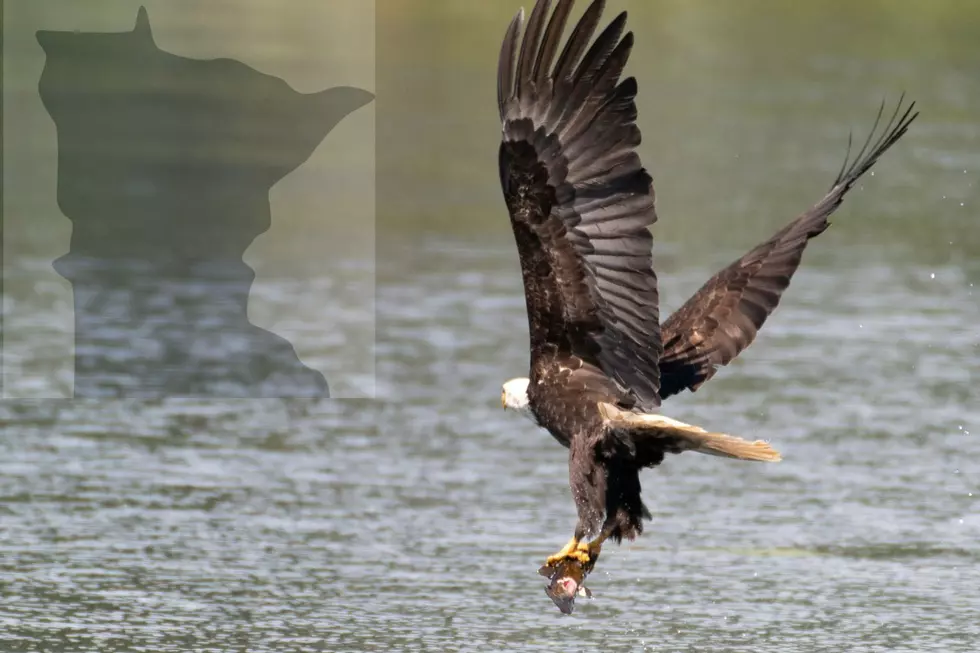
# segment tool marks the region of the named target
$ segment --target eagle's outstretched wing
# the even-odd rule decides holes
[[[652,267],[650,225],[656,221],[652,181],[634,150],[640,141],[634,99],[638,88],[633,77],[619,81],[633,44],[632,32],[622,36],[627,13],[619,14],[588,48],[601,15],[604,0],[595,0],[580,19],[552,68],[573,0],[559,0],[549,21],[550,0],[537,0],[522,41],[518,43],[524,10],[511,21],[503,42],[498,67],[498,100],[502,129],[499,164],[501,182],[521,261],[529,320],[533,374],[534,358],[545,354],[575,356],[596,367],[630,392],[643,408],[659,406],[659,359],[661,354],[657,280]]]
[[[849,155],[829,191],[817,204],[784,227],[773,236],[713,276],[682,306],[667,319],[663,326],[663,355],[660,362],[662,400],[686,389],[694,391],[753,342],[758,331],[776,307],[800,263],[803,251],[810,239],[822,233],[829,225],[828,218],[838,207],[855,182],[872,167],[879,157],[904,135],[918,113],[913,113],[914,101],[901,113],[904,95],[880,136],[873,142],[884,108],[883,104],[866,143],[849,166]]]

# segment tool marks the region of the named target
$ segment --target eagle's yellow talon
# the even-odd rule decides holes
[[[590,552],[586,549],[578,548],[576,550],[569,553],[567,557],[577,560],[584,565],[588,564],[590,562],[591,558]]]
[[[577,540],[573,537],[560,551],[546,559],[546,566],[553,567],[563,560],[568,559],[575,559],[583,565],[587,565],[597,557],[601,548],[601,541],[586,542]]]
[[[560,551],[550,556],[546,560],[546,566],[553,567],[557,565],[560,561],[569,557],[574,557],[572,554],[576,551],[580,544],[580,543],[574,536]]]
[[[580,542],[577,548],[577,552],[584,556],[584,561],[581,556],[577,558],[584,563],[597,558],[601,551],[601,545],[604,538],[600,538],[591,542]]]

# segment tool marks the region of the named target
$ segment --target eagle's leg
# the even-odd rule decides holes
[[[606,500],[608,477],[607,462],[597,460],[597,448],[593,438],[585,437],[574,437],[569,447],[569,479],[579,518],[571,539],[559,552],[547,558],[545,566],[554,566],[562,560],[572,559],[589,568],[595,563],[603,542],[618,528],[618,522],[607,515],[605,524],[601,521],[603,514],[609,512]],[[599,535],[590,542],[586,539],[599,530]]]
[[[576,552],[580,554],[584,554],[585,560],[578,556],[574,556],[584,563],[597,557],[601,551],[602,544],[611,535],[611,529],[604,529],[600,535],[595,539],[589,542],[579,541],[576,547]]]

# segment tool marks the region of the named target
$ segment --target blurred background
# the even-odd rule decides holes
[[[904,90],[923,112],[908,133],[848,195],[828,231],[811,243],[790,289],[752,347],[697,393],[672,398],[663,408],[671,417],[774,442],[785,461],[769,467],[682,455],[641,476],[653,519],[638,542],[606,550],[589,584],[597,597],[563,618],[545,596],[535,569],[566,540],[574,521],[564,452],[547,434],[499,408],[500,383],[527,372],[527,326],[517,258],[498,183],[495,70],[500,40],[518,2],[376,1],[373,31],[331,14],[345,3],[146,2],[158,47],[185,57],[232,57],[307,92],[349,82],[376,93],[376,101],[346,117],[305,163],[271,190],[273,228],[255,240],[244,259],[257,273],[248,311],[259,323],[293,342],[301,359],[358,400],[8,400],[0,404],[0,580],[0,642],[27,650],[137,649],[382,650],[974,651],[980,643],[979,431],[980,323],[980,122],[980,7],[954,0],[845,3],[609,1],[605,22],[625,8],[637,41],[626,73],[639,79],[640,154],[659,195],[654,251],[665,317],[711,275],[821,198],[841,166],[849,133],[865,138],[883,98],[889,110]],[[34,102],[43,58],[34,29],[130,30],[138,3],[121,1],[65,10],[66,2],[12,13],[10,0],[4,10],[4,299],[31,304],[16,352],[44,352],[65,337],[49,306],[70,310],[70,286],[49,268],[68,248],[69,224],[53,202],[55,130],[37,104],[37,140],[9,120],[12,101]],[[71,396],[61,354],[18,379],[38,397]],[[346,247],[344,227],[325,215],[371,223],[364,249]],[[348,317],[345,328],[324,325],[323,308]],[[11,147],[36,166],[11,170]],[[27,203],[10,208],[11,188]]]

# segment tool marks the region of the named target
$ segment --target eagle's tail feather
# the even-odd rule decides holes
[[[647,414],[623,411],[607,403],[599,403],[599,410],[605,420],[615,427],[642,430],[651,436],[670,439],[679,444],[681,449],[712,455],[750,461],[775,462],[782,460],[780,454],[766,442],[761,440],[749,441],[729,434],[710,432],[700,427],[687,424],[662,415]]]

